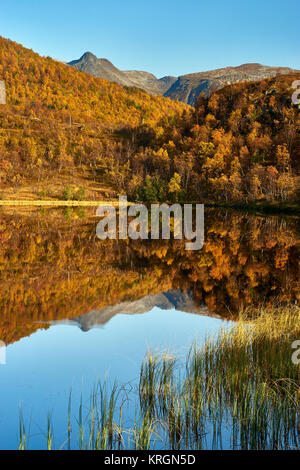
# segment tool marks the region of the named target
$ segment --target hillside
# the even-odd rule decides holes
[[[300,78],[300,73],[290,75],[280,75],[273,78],[251,83],[239,83],[225,87],[208,97],[200,96],[194,114],[179,122],[165,127],[162,134],[153,139],[150,148],[139,149],[131,161],[132,179],[128,180],[127,191],[132,197],[149,201],[154,200],[200,200],[209,203],[215,202],[231,204],[236,203],[251,204],[255,202],[292,204],[297,202],[299,211],[300,135],[300,107],[292,104],[293,82]]]
[[[83,121],[97,121],[102,124],[115,126],[119,124],[138,125],[142,119],[150,125],[155,125],[163,115],[172,116],[184,109],[184,107],[162,98],[148,95],[140,90],[124,88],[104,80],[80,73],[76,70],[50,58],[44,58],[18,44],[0,37],[0,79],[5,81],[6,85],[8,106],[5,111],[19,111],[39,117],[43,115],[53,119],[68,120],[70,115],[74,118]]]
[[[50,58],[44,58],[12,41],[0,37],[0,80],[4,81],[6,86],[7,104],[0,104],[0,151],[1,159],[0,172],[1,190],[8,186],[16,191],[27,182],[41,182],[52,177],[58,178],[67,170],[67,179],[78,170],[84,181],[95,180],[95,168],[101,162],[104,151],[111,152],[111,146],[116,152],[123,139],[124,130],[131,135],[129,129],[143,126],[155,133],[161,121],[172,121],[189,109],[184,105],[159,96],[151,96],[139,89],[124,87],[99,78],[93,77]]]

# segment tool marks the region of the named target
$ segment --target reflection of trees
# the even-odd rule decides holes
[[[27,335],[39,327],[35,322],[69,318],[122,301],[136,299],[142,296],[179,288],[183,290],[190,289],[197,301],[206,303],[210,310],[226,316],[234,315],[241,306],[276,301],[288,302],[300,297],[299,274],[299,246],[296,233],[296,222],[274,217],[268,218],[251,216],[237,213],[211,211],[206,211],[205,226],[205,244],[203,249],[197,252],[185,251],[185,240],[121,241],[100,241],[95,236],[96,220],[89,218],[79,219],[76,211],[66,220],[60,211],[52,211],[46,215],[22,216],[3,215],[0,227],[0,270],[1,274],[0,297],[1,308],[0,329],[0,338],[8,343]]]

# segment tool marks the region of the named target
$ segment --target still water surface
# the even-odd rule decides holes
[[[92,212],[48,210],[24,213],[2,212],[0,229],[0,339],[6,343],[6,365],[0,365],[1,396],[0,409],[0,449],[14,449],[18,447],[19,411],[21,407],[26,425],[30,448],[42,449],[46,447],[46,428],[47,414],[51,413],[54,426],[55,447],[65,446],[69,395],[72,389],[72,418],[75,424],[81,395],[84,406],[88,404],[91,390],[94,384],[105,379],[135,388],[138,382],[141,363],[148,349],[155,351],[169,350],[183,360],[194,340],[201,344],[205,337],[211,337],[237,317],[238,308],[281,300],[291,302],[300,299],[299,273],[299,224],[297,220],[278,217],[263,217],[224,211],[205,211],[205,245],[199,252],[184,251],[184,241],[100,241],[95,236],[96,221]],[[223,443],[225,448],[230,446],[229,438],[224,430]]]
[[[83,402],[88,405],[91,390],[94,384],[107,378],[112,382],[116,379],[120,383],[136,386],[143,357],[149,348],[153,351],[175,351],[177,356],[184,358],[192,342],[197,338],[200,344],[204,337],[216,333],[224,321],[216,319],[172,310],[167,311],[156,308],[142,315],[116,315],[107,325],[84,332],[75,325],[56,325],[45,331],[38,331],[7,348],[7,365],[1,367],[1,408],[1,449],[13,449],[17,446],[19,421],[18,406],[21,406],[27,423],[31,420],[30,439],[30,448],[43,449],[46,445],[46,421],[48,412],[52,412],[52,416],[55,423],[55,438],[57,448],[66,440],[68,398],[72,386],[74,414],[77,418],[81,393],[84,397]]]

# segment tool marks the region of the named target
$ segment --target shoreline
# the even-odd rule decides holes
[[[274,203],[250,203],[252,204],[238,203],[233,204],[231,203],[205,203],[206,207],[216,208],[231,209],[245,211],[254,212],[258,212],[262,213],[266,215],[275,215],[300,216],[300,206],[296,204]]]
[[[115,200],[111,201],[80,201],[72,200],[68,201],[60,200],[0,200],[0,206],[36,206],[41,207],[46,206],[51,207],[49,206],[64,207],[75,207],[79,206],[84,207],[94,206],[107,205],[117,206],[120,202]]]
[[[209,208],[229,209],[252,212],[258,212],[267,215],[275,215],[300,216],[300,206],[296,204],[276,203],[253,203],[249,204],[241,203],[210,203],[195,201],[191,202],[189,201],[185,201],[178,204],[202,204]],[[104,205],[118,206],[119,202],[119,199],[107,200],[89,200],[83,201],[85,200],[38,200],[40,199],[32,200],[27,199],[13,200],[8,199],[6,200],[0,200],[0,206],[32,206],[41,207],[45,206],[52,207],[90,207]],[[141,201],[128,201],[127,204],[129,205],[141,203]],[[169,205],[174,203],[168,202]],[[143,204],[147,205],[150,203],[145,203]],[[162,204],[160,202],[156,204]]]

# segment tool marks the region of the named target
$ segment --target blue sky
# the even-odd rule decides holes
[[[121,69],[147,70],[159,77],[166,75],[177,75],[250,62],[258,62],[268,65],[289,66],[300,69],[300,39],[299,28],[300,6],[299,0],[214,0],[210,1],[194,0],[96,0],[11,0],[1,3],[0,26],[0,35],[16,41],[43,55],[66,61],[78,58],[86,51],[91,51],[99,57],[106,57]]]

